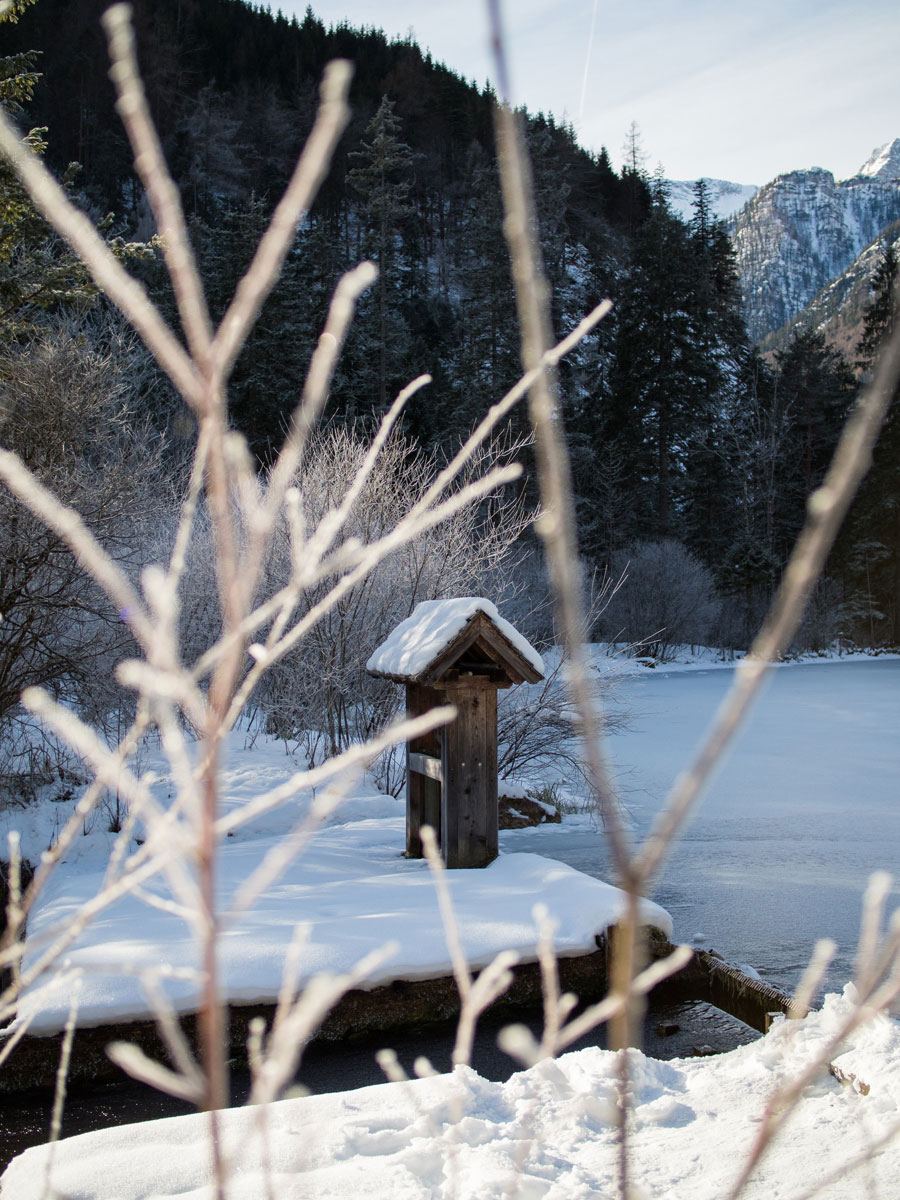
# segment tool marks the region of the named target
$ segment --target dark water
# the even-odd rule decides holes
[[[839,989],[852,975],[863,892],[873,869],[889,870],[896,879],[888,911],[900,904],[896,881],[900,873],[900,660],[871,660],[782,667],[772,672],[771,683],[665,867],[652,896],[674,916],[676,939],[714,948],[734,962],[751,965],[772,982],[789,990],[795,986],[818,937],[832,937],[840,946],[826,981],[830,990]],[[732,680],[731,669],[681,673],[648,672],[637,682],[624,685],[633,716],[630,730],[611,739],[610,750],[636,833],[646,833],[673,778],[697,745],[705,725]],[[561,859],[587,873],[611,878],[602,836],[566,832],[564,825],[558,831],[545,827],[527,835],[527,849]]]
[[[404,1035],[393,1034],[341,1044],[312,1044],[305,1052],[296,1081],[314,1094],[348,1090],[385,1082],[374,1055],[387,1044],[392,1047],[410,1077],[417,1057],[425,1056],[439,1072],[450,1071],[455,1024]],[[645,1025],[643,1044],[648,1053],[662,1059],[727,1050],[758,1037],[753,1030],[705,1003],[693,1002],[650,1008]],[[98,1129],[193,1112],[192,1106],[130,1081],[110,1086],[71,1088],[65,1107],[61,1136],[66,1137]],[[48,1139],[52,1096],[36,1093],[0,1099],[0,1173],[15,1155]],[[526,1021],[538,1038],[542,1029],[540,1015],[516,1013],[515,1017],[486,1015],[479,1023],[471,1064],[485,1078],[502,1082],[519,1067],[496,1047],[498,1031],[513,1019]],[[247,1071],[238,1069],[231,1072],[231,1103],[244,1103],[251,1083]],[[603,1028],[575,1042],[574,1049],[605,1044]]]

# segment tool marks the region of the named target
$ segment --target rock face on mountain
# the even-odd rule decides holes
[[[787,323],[806,306],[823,287],[842,274],[888,225],[900,218],[900,139],[877,149],[854,177],[837,183],[831,173],[820,168],[790,172],[765,185],[729,223],[738,262],[744,308],[751,337],[756,341]]]
[[[866,310],[871,300],[871,287],[874,274],[882,259],[885,244],[890,241],[896,254],[900,257],[900,219],[880,231],[875,240],[836,278],[825,285],[805,308],[785,325],[763,338],[759,344],[763,352],[784,350],[797,328],[812,329],[823,333],[827,341],[842,352],[850,362],[855,361]]]
[[[874,178],[886,182],[900,180],[900,137],[893,141],[875,149],[869,159],[858,172],[858,176]]]

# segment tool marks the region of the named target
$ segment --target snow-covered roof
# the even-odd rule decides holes
[[[515,682],[536,682],[544,676],[543,662],[539,653],[508,621],[501,617],[495,605],[487,599],[477,596],[420,602],[407,619],[400,623],[368,660],[367,671],[402,682],[435,682],[454,664],[455,660],[476,644]]]

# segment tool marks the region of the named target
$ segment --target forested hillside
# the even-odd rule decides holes
[[[452,446],[518,375],[518,341],[508,264],[500,232],[500,196],[493,149],[492,95],[468,83],[408,41],[389,42],[379,31],[324,26],[309,9],[303,21],[275,17],[235,0],[137,0],[134,6],[140,58],[151,107],[182,195],[215,318],[241,275],[311,125],[322,67],[336,55],[354,62],[353,118],[324,189],[298,235],[280,283],[237,365],[230,386],[231,415],[263,467],[280,442],[337,278],[364,256],[376,260],[381,274],[362,302],[330,398],[331,415],[338,424],[368,429],[406,382],[427,370],[435,381],[409,405],[403,433],[426,452]],[[527,119],[527,139],[534,165],[541,240],[553,290],[556,333],[561,336],[605,295],[615,310],[560,368],[564,415],[572,455],[582,551],[590,568],[639,560],[647,542],[677,542],[667,560],[670,577],[693,571],[707,589],[706,628],[684,626],[687,635],[744,645],[774,587],[803,515],[804,498],[820,479],[855,391],[855,370],[814,334],[800,333],[771,366],[752,349],[742,320],[732,248],[722,226],[713,220],[704,185],[698,185],[690,224],[671,213],[662,181],[647,177],[637,143],[622,174],[615,174],[605,150],[596,156],[579,147],[571,129],[539,114]],[[45,158],[61,174],[72,160],[82,165],[72,185],[97,218],[115,213],[108,235],[134,242],[152,232],[106,75],[106,49],[98,20],[107,0],[39,0],[4,30],[4,53],[40,51],[20,119],[24,128],[47,126]],[[883,503],[857,515],[854,538],[839,549],[808,640],[826,639],[841,631],[871,642],[900,641],[900,613],[893,582],[900,567],[900,485],[887,470]],[[57,290],[38,315],[32,292],[11,286],[23,260],[7,245],[0,266],[5,295],[3,369],[43,338],[73,298]],[[145,367],[130,403],[177,447],[165,389],[153,387]],[[162,272],[139,251],[134,266],[166,306]],[[630,636],[652,633],[613,608],[609,620]],[[60,261],[48,234],[44,258]]]

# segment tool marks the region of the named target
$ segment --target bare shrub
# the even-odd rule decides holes
[[[826,576],[821,579],[811,593],[807,609],[802,622],[791,644],[791,649],[797,651],[822,651],[832,646],[840,631],[844,612],[842,601],[842,588],[837,581]]]
[[[545,657],[546,676],[539,684],[525,684],[501,693],[498,705],[498,772],[500,776],[540,787],[557,788],[573,811],[598,810],[597,801],[578,727],[578,715],[566,682],[567,659],[558,647]],[[607,734],[627,723],[627,713],[620,704],[613,676],[591,669],[590,684],[602,727]]]
[[[6,345],[0,352],[0,444],[16,452],[35,478],[52,486],[61,500],[79,511],[87,527],[110,556],[126,570],[139,567],[150,528],[159,517],[169,488],[163,481],[161,440],[136,413],[133,399],[142,360],[131,335],[115,322],[102,326],[90,317],[77,321],[62,321],[40,330],[27,343]],[[38,743],[17,726],[23,716],[18,697],[26,687],[40,685],[102,727],[115,724],[117,711],[132,704],[126,693],[114,684],[113,666],[133,642],[124,622],[63,540],[4,489],[0,496],[0,746],[13,756],[33,751]]]
[[[614,576],[622,576],[622,583],[608,605],[603,617],[602,624],[608,640],[629,642],[661,661],[667,661],[675,644],[706,642],[713,631],[720,609],[711,573],[678,540],[667,538],[662,540],[636,542],[613,556],[611,569]]]
[[[382,730],[399,712],[403,701],[395,684],[371,677],[364,668],[369,654],[420,601],[484,592],[492,576],[514,577],[521,554],[520,539],[529,517],[518,498],[502,496],[457,510],[451,518],[407,541],[351,588],[314,624],[306,638],[268,672],[255,700],[270,730],[287,739],[302,739],[332,756]],[[435,454],[427,454],[396,432],[383,444],[376,462],[350,506],[334,548],[338,554],[342,545],[367,544],[387,534],[424,496],[444,464]],[[295,479],[303,525],[314,530],[344,503],[348,481],[357,477],[372,447],[357,430],[332,424],[312,438]],[[284,517],[276,529],[266,573],[268,586],[283,584],[290,576],[295,545],[291,521]],[[489,464],[514,460],[518,446],[504,444],[478,451],[455,481],[450,494],[460,494]],[[375,769],[379,783],[395,794],[404,786],[399,756],[387,753]],[[326,578],[303,592],[298,601],[298,613],[307,614],[318,606],[334,581]]]

